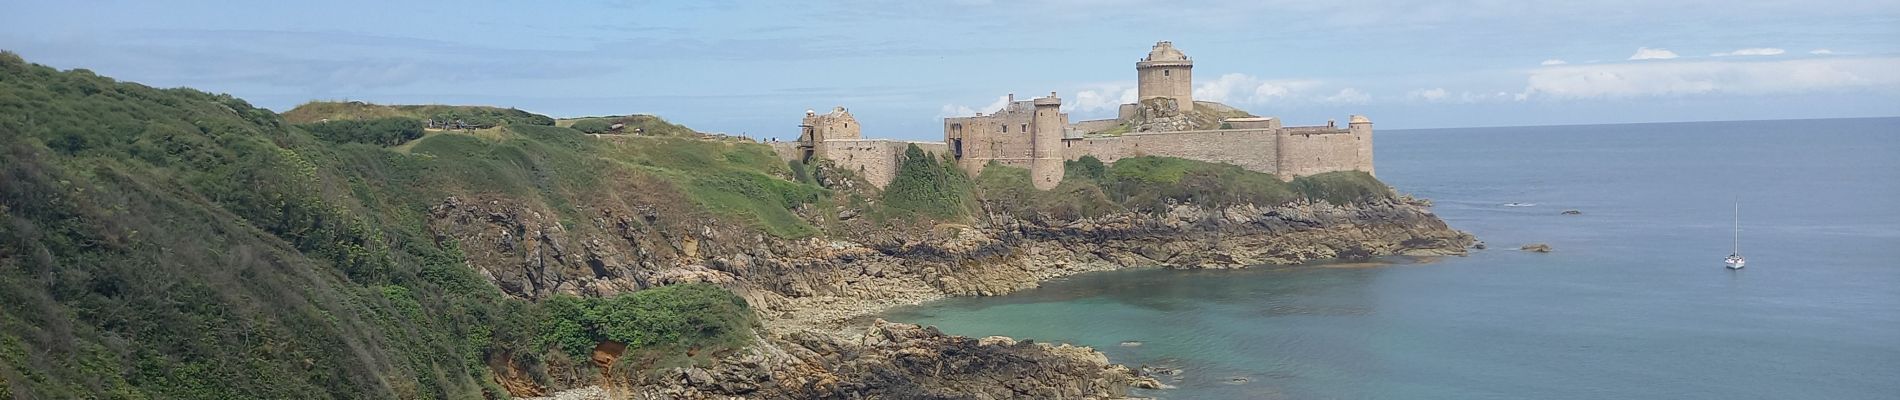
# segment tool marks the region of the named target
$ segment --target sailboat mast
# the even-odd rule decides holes
[[[1733,254],[1739,254],[1739,202],[1735,203],[1734,236],[1734,249]]]

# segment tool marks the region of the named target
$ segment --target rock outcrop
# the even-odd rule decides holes
[[[719,360],[717,365],[656,372],[596,383],[622,398],[852,398],[1115,398],[1132,386],[1160,388],[1090,349],[1015,342],[1006,338],[973,339],[943,335],[933,329],[871,321],[870,315],[889,308],[952,296],[997,295],[1034,287],[1044,280],[1085,272],[1131,268],[1233,268],[1334,258],[1360,259],[1384,255],[1458,255],[1474,243],[1472,236],[1449,228],[1425,207],[1395,200],[1343,206],[1320,202],[1271,207],[1239,206],[1214,209],[1178,204],[1157,212],[1128,212],[1071,221],[989,214],[968,225],[944,224],[918,229],[845,227],[843,237],[779,239],[745,226],[724,225],[711,218],[655,213],[638,207],[596,206],[585,223],[566,223],[541,207],[498,199],[470,200],[449,198],[432,210],[437,237],[460,242],[472,267],[511,295],[534,299],[556,294],[604,295],[675,283],[708,282],[728,287],[749,301],[767,324],[758,345]],[[552,389],[569,389],[592,378],[578,377],[548,384]],[[842,223],[875,224],[862,218]]]

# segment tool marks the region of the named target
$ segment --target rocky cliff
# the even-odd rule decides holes
[[[594,209],[593,229],[566,231],[544,211],[499,200],[479,202],[450,198],[434,209],[436,232],[459,240],[475,269],[515,296],[532,297],[560,293],[600,295],[664,284],[707,282],[727,286],[748,299],[767,322],[761,346],[709,368],[692,368],[621,382],[603,393],[641,393],[661,398],[754,397],[845,397],[849,394],[949,398],[1065,397],[1113,399],[1144,379],[1086,349],[1013,344],[1004,338],[979,340],[944,336],[930,329],[871,321],[870,315],[886,309],[951,296],[1001,294],[1034,287],[1044,280],[1085,272],[1133,268],[1225,268],[1386,255],[1461,255],[1473,238],[1446,225],[1422,205],[1391,200],[1348,205],[1308,202],[1272,207],[1245,205],[1215,208],[1171,204],[1164,212],[1123,212],[1092,218],[1059,220],[990,214],[971,224],[940,224],[924,229],[853,230],[839,238],[780,239],[708,220],[691,232],[671,233],[637,209]]]
[[[767,146],[745,140],[700,136],[588,135],[518,109],[316,104],[304,112],[331,120],[491,116],[495,125],[475,130],[414,132],[415,122],[306,125],[230,96],[117,81],[83,70],[57,71],[0,50],[0,116],[0,135],[0,398],[501,398],[561,394],[657,398],[1111,398],[1152,383],[1084,348],[947,336],[928,328],[876,322],[878,310],[949,296],[1002,294],[1079,272],[1142,267],[1205,268],[1391,254],[1452,254],[1471,240],[1363,173],[1322,174],[1286,181],[1233,166],[1153,157],[1126,158],[1111,164],[1079,160],[1056,190],[1034,190],[1025,171],[996,165],[973,179],[943,160],[909,157],[891,187],[880,190],[824,165],[781,162]]]

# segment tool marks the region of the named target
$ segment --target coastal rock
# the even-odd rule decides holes
[[[1572,209],[1568,210],[1566,210],[1560,213],[1563,215],[1581,215],[1582,213],[1580,210]]]
[[[1550,245],[1543,243],[1533,243],[1524,245],[1519,249],[1523,251],[1541,253],[1548,253],[1552,251],[1552,249]]]
[[[1390,200],[1342,206],[1323,202],[1214,208],[1174,203],[1163,209],[1066,220],[986,212],[967,224],[943,224],[912,230],[893,228],[863,217],[846,220],[837,237],[777,239],[748,226],[727,224],[649,198],[628,206],[617,203],[583,206],[579,223],[565,222],[546,206],[497,198],[455,198],[431,209],[430,233],[462,244],[470,266],[510,296],[534,300],[557,294],[604,296],[667,284],[706,282],[731,288],[757,310],[765,324],[759,340],[740,353],[717,356],[711,363],[670,374],[602,375],[577,368],[551,368],[545,382],[504,387],[523,397],[595,385],[615,394],[630,387],[631,398],[1024,398],[1113,398],[1135,385],[1152,386],[1094,350],[996,337],[975,339],[944,335],[934,329],[872,321],[871,315],[891,308],[954,296],[997,295],[1035,287],[1043,281],[1086,272],[1134,268],[1234,268],[1344,257],[1462,254],[1476,243],[1470,235],[1452,229],[1417,202]]]

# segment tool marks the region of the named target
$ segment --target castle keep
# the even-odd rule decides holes
[[[1116,119],[1070,122],[1056,93],[1020,102],[1012,93],[1002,109],[970,116],[944,118],[943,142],[916,142],[863,138],[856,120],[842,106],[823,116],[807,110],[798,142],[773,144],[776,151],[787,160],[822,158],[859,173],[879,188],[894,179],[899,157],[912,143],[934,155],[949,154],[957,165],[974,176],[991,163],[1029,169],[1035,187],[1047,190],[1062,180],[1063,162],[1091,155],[1108,164],[1127,157],[1162,156],[1231,164],[1286,179],[1325,172],[1358,170],[1373,174],[1372,122],[1364,116],[1353,115],[1343,128],[1332,122],[1316,126],[1284,126],[1279,118],[1254,116],[1220,103],[1192,100],[1192,60],[1168,41],[1156,43],[1147,56],[1136,62],[1138,101],[1119,107]]]

